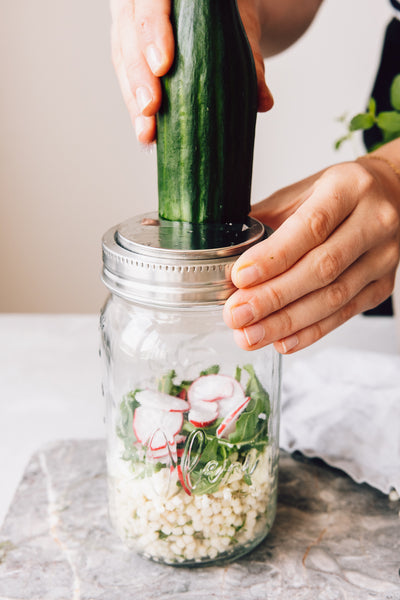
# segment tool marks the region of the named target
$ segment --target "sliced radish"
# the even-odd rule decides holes
[[[216,374],[202,376],[193,381],[188,390],[188,399],[191,405],[199,401],[212,402],[229,397],[233,394],[233,385],[234,379],[228,376]]]
[[[160,450],[165,450],[167,447],[168,442],[164,432],[159,429],[157,429],[149,439],[148,444],[151,450],[157,451]]]
[[[149,451],[148,449],[149,455],[152,459],[162,459],[168,457],[169,453],[168,448],[166,445],[165,448],[155,449],[151,449],[150,447]]]
[[[159,430],[160,434],[163,434],[168,442],[174,443],[174,436],[179,433],[183,424],[183,414],[180,412],[161,411],[156,409],[140,406],[135,411],[133,422],[133,427],[137,440],[143,444],[148,444],[151,440],[152,436],[155,437],[155,433]],[[161,439],[157,432],[157,440]]]
[[[219,407],[219,411],[220,417],[224,418],[234,411],[237,407],[242,405],[246,398],[243,388],[238,381],[233,379],[233,392],[230,397],[221,399],[218,403]]]
[[[187,479],[188,478],[184,476],[181,465],[179,463],[177,466],[177,472],[179,480],[185,492],[190,496],[191,496],[190,486],[189,485]]]
[[[251,399],[250,397],[246,397],[244,402],[224,418],[224,419],[217,429],[216,434],[217,438],[223,438],[227,439],[231,433],[233,433],[235,429],[237,420],[240,415],[245,409],[249,403]]]
[[[184,447],[185,441],[186,443],[187,436],[180,434],[179,434],[175,436],[176,452],[177,458],[181,458],[183,456],[185,448]]]
[[[175,443],[177,444],[181,444],[185,443],[187,436],[186,436],[182,434],[177,434],[175,437]]]
[[[170,442],[166,443],[166,439],[164,435],[164,439],[165,445],[156,447],[156,438],[158,435],[159,431],[156,431],[152,437],[147,445],[147,451],[146,455],[148,459],[160,461],[164,463],[169,463],[173,467],[176,465],[178,457],[177,454],[177,448],[175,442],[171,443]]]
[[[219,412],[218,408],[218,404],[214,402],[199,401],[193,405],[189,412],[188,416],[188,420],[196,427],[203,427],[207,426],[211,424],[218,418]]]
[[[147,389],[136,392],[135,399],[144,407],[166,411],[179,412],[184,412],[189,410],[189,405],[186,400],[157,391]]]

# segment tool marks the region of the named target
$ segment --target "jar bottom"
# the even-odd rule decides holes
[[[274,519],[272,519],[271,524],[265,532],[250,543],[220,554],[215,558],[206,558],[197,560],[169,561],[149,555],[144,552],[138,552],[138,555],[146,559],[159,564],[163,564],[169,566],[184,568],[195,568],[211,566],[222,566],[233,562],[250,553],[266,539],[272,527]]]
[[[196,567],[230,562],[248,553],[261,543],[271,529],[276,514],[277,482],[277,464],[271,458],[270,448],[265,453],[253,475],[251,486],[239,475],[226,483],[215,493],[196,495],[188,495],[181,489],[170,494],[160,494],[160,487],[154,488],[154,479],[158,476],[157,486],[161,484],[166,470],[162,471],[152,478],[139,479],[121,472],[109,477],[109,502],[110,518],[115,530],[127,547],[147,559],[172,566]]]
[[[174,559],[169,560],[160,556],[155,556],[145,550],[139,550],[132,541],[130,542],[120,537],[127,547],[129,549],[136,552],[141,557],[156,563],[176,567],[184,567],[191,568],[211,566],[225,565],[235,561],[251,552],[265,540],[269,533],[274,523],[276,511],[276,501],[270,508],[270,512],[268,520],[262,532],[250,541],[241,545],[236,545],[229,550],[219,553],[214,557],[205,557],[194,559],[189,559],[182,556],[178,556]]]

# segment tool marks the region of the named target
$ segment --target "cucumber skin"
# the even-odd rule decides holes
[[[163,102],[157,117],[157,148],[159,215],[162,219],[200,223],[244,223],[250,211],[250,200],[255,130],[257,111],[257,81],[253,56],[243,27],[235,0],[172,0],[171,18],[175,39],[175,59],[170,71],[162,80]]]

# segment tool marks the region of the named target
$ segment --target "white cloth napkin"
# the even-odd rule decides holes
[[[289,452],[298,450],[308,457],[319,457],[330,465],[343,470],[357,483],[365,482],[387,494],[394,488],[400,495],[400,356],[346,349],[337,347],[327,349],[290,364],[283,374],[280,446]]]

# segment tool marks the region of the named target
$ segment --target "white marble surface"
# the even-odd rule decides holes
[[[228,564],[198,568],[174,568],[143,559],[132,551],[126,551],[110,527],[107,515],[104,441],[60,441],[45,447],[32,457],[0,533],[0,600],[181,600],[400,600],[399,554],[400,548],[400,520],[398,516],[398,503],[367,486],[359,486],[342,473],[315,462],[296,460],[282,452],[280,459],[279,494],[275,524],[266,539],[253,551],[241,559]]]
[[[104,410],[101,389],[100,361],[98,357],[98,317],[94,315],[81,316],[73,315],[4,315],[0,316],[0,441],[1,446],[0,461],[1,486],[0,491],[0,524],[4,518],[26,465],[34,452],[46,443],[62,439],[96,439],[104,436],[103,414]],[[355,318],[310,348],[284,359],[284,367],[297,359],[328,345],[342,346],[393,353],[397,352],[399,347],[393,319],[385,317],[360,317]]]

